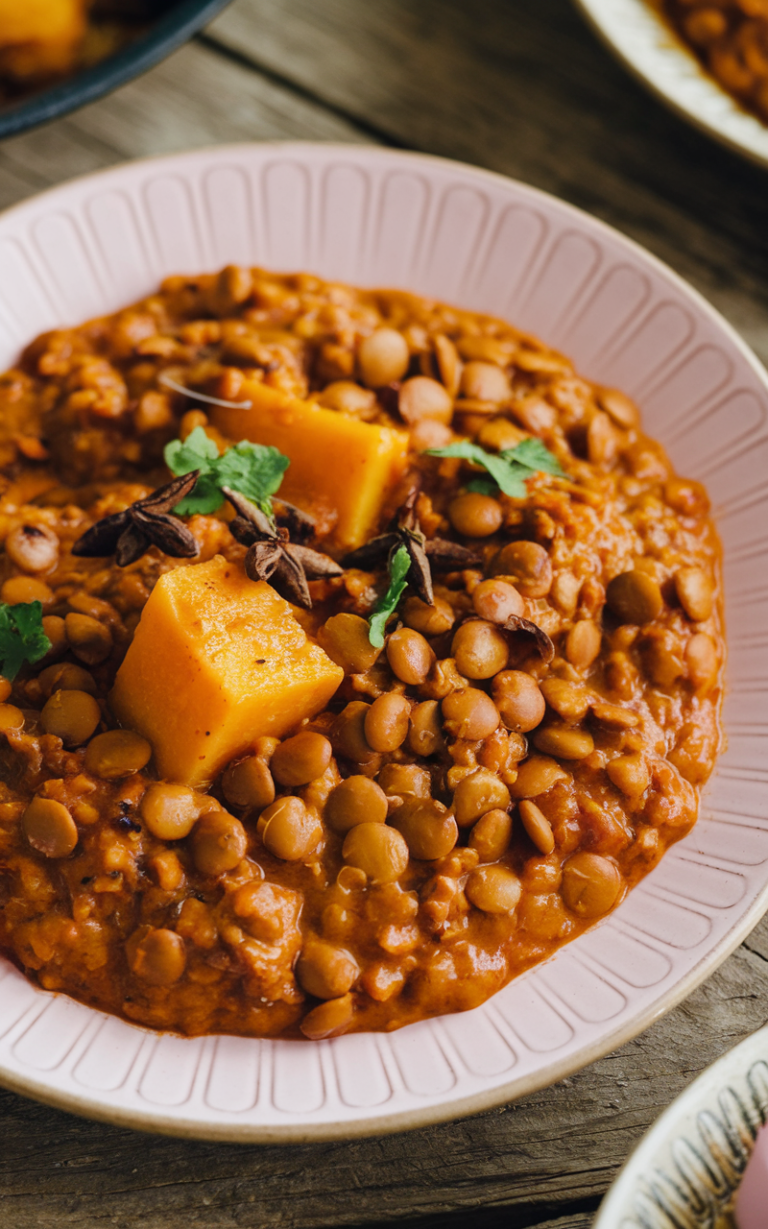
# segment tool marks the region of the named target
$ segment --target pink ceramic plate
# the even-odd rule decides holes
[[[724,540],[729,636],[728,752],[721,759],[697,826],[611,917],[549,962],[509,985],[481,1008],[380,1035],[356,1035],[318,1043],[158,1036],[35,988],[8,964],[0,964],[0,1081],[10,1088],[81,1113],[151,1130],[227,1140],[308,1140],[398,1130],[487,1108],[554,1082],[626,1041],[683,998],[731,952],[768,906],[768,383],[764,371],[733,331],[697,294],[659,262],[606,226],[546,195],[495,175],[442,160],[370,148],[302,145],[252,145],[209,150],[124,166],[50,191],[0,217],[0,370],[13,362],[22,346],[40,331],[113,310],[150,291],[165,274],[215,269],[228,262],[255,263],[281,270],[305,270],[363,285],[400,287],[506,317],[573,357],[585,376],[622,388],[640,402],[648,431],[663,441],[680,471],[708,483]]]

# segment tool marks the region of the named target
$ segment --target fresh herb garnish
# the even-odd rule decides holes
[[[380,648],[384,647],[384,634],[387,621],[395,611],[407,586],[407,575],[411,566],[411,557],[405,545],[401,545],[390,557],[388,565],[390,582],[386,592],[377,605],[369,620],[369,640],[374,647]]]
[[[51,642],[42,627],[42,605],[38,600],[31,603],[20,603],[12,606],[0,602],[0,675],[11,681],[15,678],[25,661],[32,664],[44,657],[51,647]]]
[[[459,458],[481,466],[492,476],[493,484],[482,478],[472,479],[468,485],[469,489],[486,494],[494,494],[497,487],[509,497],[521,499],[527,495],[525,481],[539,471],[559,477],[566,477],[557,459],[538,438],[532,437],[522,441],[512,449],[507,449],[495,454],[488,452],[481,446],[465,440],[459,441],[444,448],[428,450],[428,455]]]
[[[178,515],[207,514],[217,511],[224,499],[222,488],[226,486],[241,493],[258,506],[271,521],[273,514],[271,496],[277,492],[290,461],[277,448],[243,441],[229,448],[221,456],[216,445],[206,434],[202,427],[196,427],[183,442],[177,439],[167,444],[164,453],[165,462],[173,474],[180,476],[199,469],[199,476],[193,491],[180,502],[174,510]]]

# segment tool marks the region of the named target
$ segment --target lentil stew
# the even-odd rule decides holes
[[[317,1038],[358,1030],[389,1030],[435,1014],[472,1008],[607,914],[696,821],[699,796],[719,749],[724,644],[718,540],[702,485],[676,476],[661,447],[642,433],[637,407],[622,392],[585,381],[566,358],[502,321],[395,291],[363,291],[311,277],[229,266],[217,275],[168,278],[157,293],[113,316],[39,336],[0,382],[0,608],[9,621],[41,609],[37,647],[0,682],[0,948],[39,984],[158,1030]]]

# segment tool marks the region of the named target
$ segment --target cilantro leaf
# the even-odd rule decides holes
[[[259,506],[268,516],[272,516],[271,496],[278,490],[290,461],[277,448],[242,441],[228,449],[220,456],[216,445],[206,434],[202,427],[196,427],[183,442],[177,439],[167,444],[164,453],[165,463],[177,478],[198,468],[201,472],[192,493],[175,506],[174,512],[180,515],[207,514],[216,511],[223,502],[222,486],[227,486],[240,492]]]
[[[523,440],[512,449],[503,450],[499,455],[505,459],[523,466],[534,472],[542,472],[561,477],[566,476],[556,457],[547,448],[541,440],[535,437],[530,437]]]
[[[219,459],[219,452],[215,442],[208,437],[202,427],[196,427],[184,441],[177,439],[167,443],[164,452],[165,463],[177,478],[196,469],[200,469],[200,475],[191,494],[185,497],[173,510],[180,515],[190,515],[194,513],[212,513],[222,505],[223,498],[217,482],[214,465]]]
[[[220,457],[216,471],[219,483],[240,492],[259,506],[267,516],[272,516],[271,495],[275,494],[280,487],[284,473],[290,462],[276,447],[252,444],[247,441],[242,441],[229,449]]]
[[[557,476],[565,476],[556,458],[539,439],[529,438],[514,447],[497,454],[490,453],[480,446],[467,440],[459,441],[444,448],[428,450],[428,455],[460,458],[481,466],[488,472],[498,488],[510,497],[521,499],[527,495],[525,481],[537,472],[545,472]],[[487,480],[473,479],[471,489],[488,493]],[[485,483],[482,489],[477,485],[481,482]]]
[[[384,634],[387,621],[395,611],[407,586],[407,574],[412,563],[406,546],[400,545],[389,561],[389,570],[390,582],[386,592],[377,605],[369,620],[369,640],[374,647],[382,648],[384,644]]]
[[[497,495],[499,489],[497,483],[490,478],[484,478],[479,476],[470,479],[464,484],[467,491],[494,497]]]
[[[41,659],[51,648],[51,642],[42,627],[42,604],[38,601],[30,603],[22,603],[10,606],[0,602],[0,674],[8,680],[13,680],[24,662],[34,663]]]

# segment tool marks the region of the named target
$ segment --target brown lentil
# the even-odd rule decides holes
[[[379,328],[360,342],[357,353],[357,360],[362,380],[370,388],[375,389],[402,379],[408,369],[410,358],[408,344],[401,333],[391,328]]]
[[[236,807],[262,809],[275,800],[275,785],[269,766],[260,756],[250,756],[230,765],[222,776],[222,791],[227,802]]]
[[[57,560],[59,548],[59,540],[56,534],[43,526],[34,524],[23,524],[12,529],[5,541],[5,551],[13,563],[24,571],[33,573],[46,572],[53,568]]]
[[[352,828],[345,838],[342,853],[345,860],[349,865],[363,871],[373,884],[384,884],[393,882],[401,876],[408,865],[409,853],[407,844],[401,833],[386,825],[374,823],[362,823]]]
[[[282,785],[292,787],[300,786],[309,783],[322,775],[330,763],[332,755],[332,747],[330,741],[321,734],[306,730],[283,741],[275,750],[270,762],[271,776]]]
[[[497,809],[506,810],[510,804],[509,789],[500,778],[486,769],[479,769],[460,780],[454,792],[453,807],[457,823],[461,828],[469,826],[488,811]]]
[[[547,596],[552,586],[553,576],[552,564],[548,552],[538,543],[523,540],[510,543],[502,548],[492,560],[492,574],[508,577],[522,595],[527,598],[542,598]]]
[[[448,856],[458,840],[458,830],[456,820],[449,810],[436,799],[414,799],[405,802],[393,812],[390,822],[405,839],[411,856],[420,860],[431,861]]]
[[[599,854],[580,852],[572,856],[565,864],[563,870],[562,895],[566,906],[580,917],[595,918],[604,915],[615,905],[622,890],[622,879],[616,864]]]
[[[707,573],[701,567],[685,567],[675,573],[675,586],[678,598],[688,618],[695,622],[701,622],[707,620],[712,613],[714,598],[714,590],[711,579]]]
[[[149,929],[148,933],[133,949],[130,963],[135,974],[143,981],[153,986],[163,987],[172,985],[179,981],[185,971],[186,963],[186,955],[184,941],[179,935],[168,929]]]
[[[636,570],[630,570],[613,578],[608,585],[606,592],[607,603],[612,612],[621,622],[633,624],[646,624],[656,619],[662,611],[663,599],[658,583],[647,573]]]
[[[148,830],[158,839],[169,841],[182,839],[190,834],[200,814],[200,802],[194,791],[187,787],[170,783],[163,782],[150,785],[142,800],[141,807],[141,815]]]
[[[522,895],[522,885],[518,877],[511,871],[499,865],[481,867],[471,872],[468,878],[465,891],[468,899],[478,909],[489,914],[510,914],[514,912]]]
[[[387,797],[429,797],[431,786],[431,777],[427,770],[415,764],[403,764],[391,763],[384,766],[378,775],[378,782]]]
[[[587,730],[552,724],[546,727],[542,726],[533,735],[533,742],[539,752],[567,760],[582,760],[594,751],[594,740]]]
[[[332,830],[343,835],[356,825],[363,823],[385,823],[388,811],[387,798],[381,786],[374,781],[362,775],[354,775],[337,785],[328,798],[325,811],[325,820]]]
[[[430,606],[419,598],[413,595],[406,598],[401,614],[406,627],[412,628],[425,636],[436,636],[448,631],[453,625],[455,618],[452,606],[446,599],[436,595],[434,605]]]
[[[192,853],[196,868],[204,875],[216,877],[236,868],[245,855],[248,844],[244,827],[236,818],[223,811],[216,810],[203,815],[196,824],[191,837]]]
[[[38,680],[43,694],[48,698],[54,691],[65,690],[76,690],[86,692],[92,695],[96,695],[97,691],[96,683],[92,675],[82,667],[70,662],[64,662],[49,666],[42,670],[38,676]]]
[[[324,999],[333,999],[347,994],[354,984],[359,974],[359,969],[353,957],[346,951],[329,943],[315,940],[307,944],[302,952],[296,967],[298,979],[303,989],[314,997]]]
[[[86,750],[84,765],[86,770],[105,780],[119,779],[139,771],[148,763],[152,753],[151,745],[147,740],[127,729],[116,729],[101,733],[92,738]]]
[[[546,856],[552,853],[555,847],[555,841],[551,826],[545,815],[537,805],[529,799],[524,799],[519,802],[518,810],[524,829],[540,853]]]
[[[444,729],[452,736],[456,738],[476,740],[488,738],[498,727],[500,718],[499,711],[491,699],[484,691],[473,689],[459,689],[453,692],[442,701],[442,713]]]
[[[387,657],[391,670],[398,679],[409,685],[419,685],[425,681],[435,659],[435,654],[424,637],[419,632],[403,626],[388,637],[386,649]]]
[[[502,578],[498,577],[482,581],[472,590],[472,601],[475,612],[480,618],[494,623],[503,624],[512,616],[523,616],[525,611],[525,602],[516,588]]]
[[[487,812],[472,826],[468,840],[469,847],[477,851],[482,862],[496,862],[503,856],[510,844],[512,833],[512,818],[508,812],[497,808]]]
[[[108,627],[106,627],[93,617],[75,612],[70,612],[65,618],[65,631],[68,642],[76,656],[87,665],[96,665],[104,661],[112,651],[112,637]]]
[[[507,642],[503,634],[490,622],[480,619],[470,619],[459,627],[453,637],[451,652],[460,673],[471,680],[482,680],[492,678],[505,668],[509,653]]]
[[[497,500],[487,495],[471,492],[465,492],[456,497],[448,507],[448,515],[454,530],[467,537],[480,538],[491,536],[498,531],[501,526],[503,517],[501,506]]]
[[[47,858],[65,858],[73,852],[78,842],[78,830],[69,810],[61,803],[53,799],[37,796],[30,802],[23,815],[21,823],[23,833],[30,846]]]
[[[520,766],[516,780],[510,787],[511,794],[515,799],[535,798],[549,791],[557,782],[566,780],[568,775],[555,760],[548,757],[531,755]]]
[[[359,616],[348,612],[342,612],[329,618],[318,633],[318,639],[328,656],[348,673],[357,673],[367,671],[378,658],[380,651],[371,644],[369,637],[369,630],[367,621]]]
[[[522,671],[509,670],[497,674],[493,681],[493,697],[505,726],[511,730],[525,733],[536,728],[543,719],[546,709],[546,704],[542,691],[534,678]]]
[[[275,857],[285,861],[300,861],[312,855],[322,839],[322,826],[318,816],[308,809],[302,799],[290,795],[278,799],[263,811],[261,817],[261,838],[264,845]]]
[[[351,1023],[354,1015],[354,1000],[351,993],[324,1002],[308,1012],[299,1025],[304,1036],[311,1040],[319,1040],[339,1035],[346,1031]]]
[[[433,756],[441,747],[443,742],[438,701],[429,700],[415,706],[410,715],[410,727],[408,739],[410,749],[416,754],[423,757]]]
[[[373,750],[380,753],[393,752],[401,746],[408,735],[411,704],[407,698],[395,692],[390,692],[378,697],[369,708],[365,716],[364,729],[366,740]]]
[[[450,424],[453,413],[453,401],[443,385],[429,377],[415,376],[401,384],[398,403],[400,413],[404,421],[412,427],[426,420],[434,421],[438,423]]]
[[[101,711],[95,698],[87,692],[76,690],[58,690],[51,695],[41,712],[41,724],[46,733],[60,738],[66,747],[77,747],[86,742],[95,731],[101,720]]]
[[[6,734],[11,731],[22,730],[25,723],[25,719],[24,714],[21,709],[13,705],[5,703],[0,703],[0,733]]]

